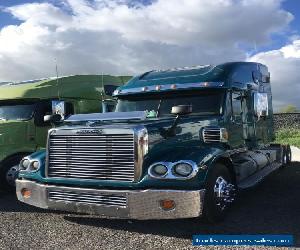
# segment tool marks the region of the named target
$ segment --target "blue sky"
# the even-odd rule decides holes
[[[29,1],[19,0],[0,0],[0,81],[14,81],[41,78],[55,75],[55,62],[58,61],[59,75],[84,74],[99,74],[104,72],[110,74],[128,74],[132,75],[151,70],[205,64],[216,64],[228,61],[256,61],[267,65],[271,73],[273,92],[273,103],[277,109],[288,104],[292,104],[300,108],[300,100],[298,96],[300,90],[300,0],[132,0],[33,0]]]
[[[289,42],[289,36],[294,35],[300,35],[300,0],[285,0],[282,4],[283,9],[288,11],[293,14],[294,20],[290,24],[290,29],[283,34],[272,34],[272,41],[268,44],[260,47],[256,47],[257,52],[266,51],[279,48],[283,46]],[[44,2],[48,2],[56,5],[59,1],[53,0],[49,1],[39,0],[28,0],[30,1],[22,0],[0,0],[0,6],[5,8],[6,7],[23,4],[28,3]],[[0,28],[9,25],[17,25],[21,23],[21,21],[15,18],[9,13],[2,11],[0,14]],[[141,0],[141,2],[145,4],[149,4],[153,1],[149,0]],[[251,50],[250,54],[253,54],[252,47],[247,49]],[[136,0],[132,2],[137,2],[140,0]]]

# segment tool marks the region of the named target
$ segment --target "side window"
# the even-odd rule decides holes
[[[242,112],[241,93],[237,92],[233,92],[232,95],[232,100],[231,98],[232,106],[232,114],[233,118],[240,117]]]
[[[66,102],[66,115],[67,117],[74,114],[74,107],[73,103],[69,102]]]
[[[41,101],[36,104],[36,108],[34,118],[35,125],[40,127],[49,126],[49,124],[44,122],[44,116],[52,113],[52,109],[51,102],[49,101]]]
[[[264,117],[268,116],[268,97],[267,93],[255,93],[254,96],[254,108],[256,116],[259,118],[262,116]]]

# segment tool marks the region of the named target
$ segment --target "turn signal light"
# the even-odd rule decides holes
[[[160,203],[162,209],[167,210],[173,210],[171,209],[175,208],[175,202],[172,200],[167,199],[165,200],[161,200]]]
[[[30,198],[32,193],[31,190],[27,189],[28,188],[23,188],[21,191],[21,195],[25,198]]]

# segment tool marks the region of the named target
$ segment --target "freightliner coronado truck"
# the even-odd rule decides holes
[[[117,89],[114,94],[117,99],[117,104],[115,112],[103,114],[74,115],[65,120],[65,126],[49,130],[47,148],[23,159],[20,165],[21,170],[17,182],[17,196],[20,201],[42,208],[93,214],[106,217],[140,219],[164,219],[187,218],[203,216],[210,221],[217,221],[223,218],[235,198],[236,191],[254,186],[265,177],[291,160],[290,147],[271,143],[274,139],[272,101],[270,75],[265,65],[247,62],[225,63],[217,66],[203,66],[162,71],[151,71],[135,77],[125,85]]]
[[[50,78],[13,83],[3,83],[0,87],[0,189],[9,189],[14,190],[15,179],[18,172],[18,167],[22,158],[33,153],[41,148],[45,148],[48,130],[52,127],[49,121],[44,122],[44,115],[59,114],[66,117],[71,114],[101,112],[102,110],[111,108],[111,101],[105,99],[111,98],[112,89],[117,87],[123,84],[127,77],[117,77],[105,75],[77,75],[73,76],[54,78]]]

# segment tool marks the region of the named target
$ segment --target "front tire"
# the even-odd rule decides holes
[[[16,191],[15,190],[15,180],[17,179],[19,170],[19,164],[23,157],[24,156],[16,156],[12,157],[3,161],[0,166],[0,189],[12,192]]]
[[[234,184],[233,179],[227,167],[221,164],[216,164],[211,170],[208,174],[206,184],[206,191],[204,199],[203,214],[205,219],[209,222],[214,223],[223,220],[232,202],[234,201],[236,188]]]

